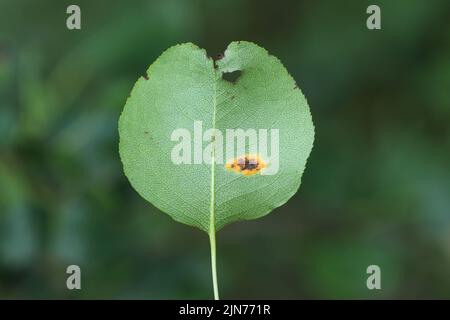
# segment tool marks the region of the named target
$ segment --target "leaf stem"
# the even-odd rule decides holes
[[[214,108],[213,110],[212,127],[214,131],[214,136],[212,152],[211,156],[211,174],[210,205],[210,216],[209,233],[211,256],[211,265],[213,285],[214,295],[214,300],[219,300],[218,285],[217,279],[216,256],[216,239],[215,235],[216,231],[215,218],[215,167],[216,159],[215,151],[216,131],[215,133],[216,125],[216,120],[217,98],[217,83],[216,81],[214,91],[214,97],[213,104]],[[214,75],[216,80],[220,78],[219,77],[214,68],[213,69]]]
[[[209,236],[210,242],[211,256],[211,260],[212,278],[213,282],[214,298],[215,300],[219,300],[218,285],[217,278],[216,257],[216,247],[215,230],[210,230]]]

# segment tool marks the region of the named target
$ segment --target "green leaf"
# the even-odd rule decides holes
[[[210,235],[212,252],[215,257],[215,232],[233,221],[254,219],[264,216],[283,204],[297,192],[314,139],[314,129],[307,101],[293,79],[277,58],[268,54],[266,50],[250,42],[238,41],[230,44],[220,59],[215,61],[207,56],[206,51],[190,43],[177,45],[168,49],[148,68],[147,75],[136,82],[119,121],[120,153],[126,175],[137,192],[147,200],[177,221],[199,228]],[[227,130],[238,129],[255,130],[259,148],[261,141],[261,130],[266,130],[269,149],[265,154],[250,152],[255,140],[245,139],[245,149],[234,147],[235,159],[226,158]],[[177,145],[193,147],[178,150],[185,162],[195,162],[200,143],[203,160],[211,157],[213,161],[203,161],[199,164],[173,163],[173,153]],[[173,140],[173,133],[184,128],[189,135]],[[253,167],[239,162],[247,157],[259,160]],[[271,141],[278,131],[278,153]],[[214,129],[214,138],[204,132],[208,129]],[[198,131],[193,127],[201,122],[202,129]],[[203,143],[198,132],[205,135]]]
[[[305,98],[279,60],[251,42],[231,42],[215,69],[213,60],[207,56],[205,51],[190,43],[177,45],[164,52],[148,69],[148,81],[143,77],[137,81],[126,104],[119,123],[120,141],[120,153],[125,172],[132,185],[140,195],[176,220],[209,232],[211,215],[215,215],[215,231],[234,221],[253,219],[263,216],[287,201],[298,189],[307,158],[311,150],[314,137],[314,130],[308,106]],[[279,170],[276,175],[237,175],[221,165],[175,164],[171,162],[171,152],[176,143],[170,140],[172,132],[179,128],[186,128],[192,132],[195,120],[203,122],[203,130],[214,127],[223,130],[237,128],[249,129],[274,128],[280,129]],[[221,74],[237,70],[243,72],[234,84],[221,78]]]

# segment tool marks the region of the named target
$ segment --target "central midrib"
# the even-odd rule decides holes
[[[210,193],[210,219],[209,232],[210,236],[214,234],[216,230],[215,229],[215,145],[216,139],[215,135],[216,123],[216,119],[217,97],[217,74],[215,69],[213,69],[214,73],[214,86],[213,109],[212,127],[213,137],[212,151],[211,162],[211,177],[210,182],[211,180]]]
[[[215,300],[219,299],[217,280],[216,255],[216,243],[215,234],[216,230],[215,223],[215,141],[216,116],[217,102],[217,72],[214,67],[214,86],[213,109],[213,122],[212,120],[213,138],[211,160],[211,176],[210,199],[210,217],[209,234],[211,254],[211,263],[213,283],[214,296]]]

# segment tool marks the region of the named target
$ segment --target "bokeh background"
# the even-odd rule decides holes
[[[223,51],[231,40],[255,41],[282,60],[308,99],[316,128],[316,141],[299,191],[287,204],[260,220],[232,224],[218,233],[219,284],[222,298],[316,299],[450,298],[450,4],[447,0],[345,1],[199,1],[12,1],[0,0],[0,298],[38,298],[197,299],[212,298],[208,237],[198,230],[176,223],[137,195],[124,176],[118,153],[117,120],[133,84],[166,47],[190,40],[214,55]],[[82,291],[66,290],[66,266],[76,264],[82,268]],[[366,7],[378,3],[382,13],[382,31],[369,31],[366,27]],[[66,7],[78,3],[82,13],[82,30],[66,30]],[[368,291],[366,268],[373,263],[382,267],[382,290]]]

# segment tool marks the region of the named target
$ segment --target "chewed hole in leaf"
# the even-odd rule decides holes
[[[242,75],[242,71],[240,70],[235,70],[237,71],[229,72],[224,72],[222,75],[222,79],[229,82],[234,83],[236,83],[241,76]]]
[[[263,169],[267,167],[267,163],[258,155],[249,155],[248,154],[235,158],[229,161],[225,164],[225,168],[230,171],[247,176],[253,175],[259,173]]]

